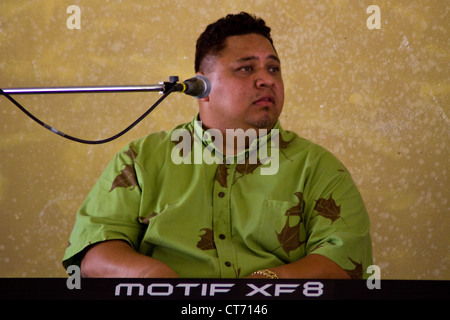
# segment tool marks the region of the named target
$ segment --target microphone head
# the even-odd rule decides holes
[[[184,81],[184,85],[185,83],[187,87],[187,89],[183,92],[189,95],[191,95],[198,99],[206,98],[210,93],[211,89],[211,84],[209,80],[206,76],[199,74],[198,74],[191,78]]]

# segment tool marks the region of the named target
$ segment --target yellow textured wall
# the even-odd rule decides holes
[[[449,121],[448,117],[450,88],[449,1],[369,0],[307,1],[303,0],[175,1],[1,0],[0,5],[0,87],[65,86],[137,84],[156,84],[172,75],[185,79],[193,75],[194,43],[206,25],[231,12],[248,11],[263,17],[272,28],[274,41],[281,58],[287,98],[281,120],[284,127],[324,146],[337,155],[352,174],[366,202],[372,224],[374,263],[380,266],[382,279],[450,279],[449,252]],[[171,128],[179,123],[189,121],[197,111],[196,99],[180,94],[173,94],[131,132],[109,144],[93,146],[80,144],[63,139],[32,122],[4,97],[0,97],[0,277],[58,277],[66,275],[60,263],[74,220],[75,212],[109,160],[127,142],[152,132]],[[119,131],[140,116],[160,95],[154,93],[124,93],[120,94],[89,94],[14,96],[42,120],[66,133],[88,139],[105,138]],[[66,8],[74,4],[81,8],[81,29],[68,29]],[[368,29],[366,20],[372,15],[365,10],[371,5],[379,6],[381,13],[381,29]]]

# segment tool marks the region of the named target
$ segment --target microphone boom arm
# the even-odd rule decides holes
[[[55,94],[78,93],[103,93],[126,92],[151,92],[158,91],[161,93],[165,93],[169,91],[179,80],[178,76],[170,76],[170,82],[161,82],[157,85],[133,85],[111,86],[93,86],[71,87],[46,87],[24,88],[7,88],[1,90],[8,95],[37,94]]]
[[[54,94],[77,93],[96,93],[119,92],[132,92],[155,91],[164,91],[164,87],[161,85],[140,85],[134,86],[128,85],[126,86],[104,86],[82,87],[54,87],[24,88],[15,88],[1,89],[7,94],[11,95],[18,94],[16,95],[29,94]]]

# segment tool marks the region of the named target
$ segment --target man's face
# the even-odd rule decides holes
[[[200,102],[200,117],[204,125],[208,128],[217,128],[223,132],[227,129],[235,129],[240,128],[244,130],[251,128],[258,129],[271,129],[277,121],[282,109],[284,101],[284,88],[278,56],[268,39],[258,34],[250,34],[239,36],[232,36],[227,38],[225,48],[218,56],[211,59],[210,65],[206,68],[205,75],[211,81],[212,89],[209,97]]]

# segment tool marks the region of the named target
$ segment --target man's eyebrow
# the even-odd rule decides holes
[[[249,56],[247,57],[243,57],[236,60],[236,62],[245,62],[253,60],[258,60],[260,59],[256,56]],[[275,55],[270,55],[265,59],[271,59],[275,60],[280,63],[280,59]]]

